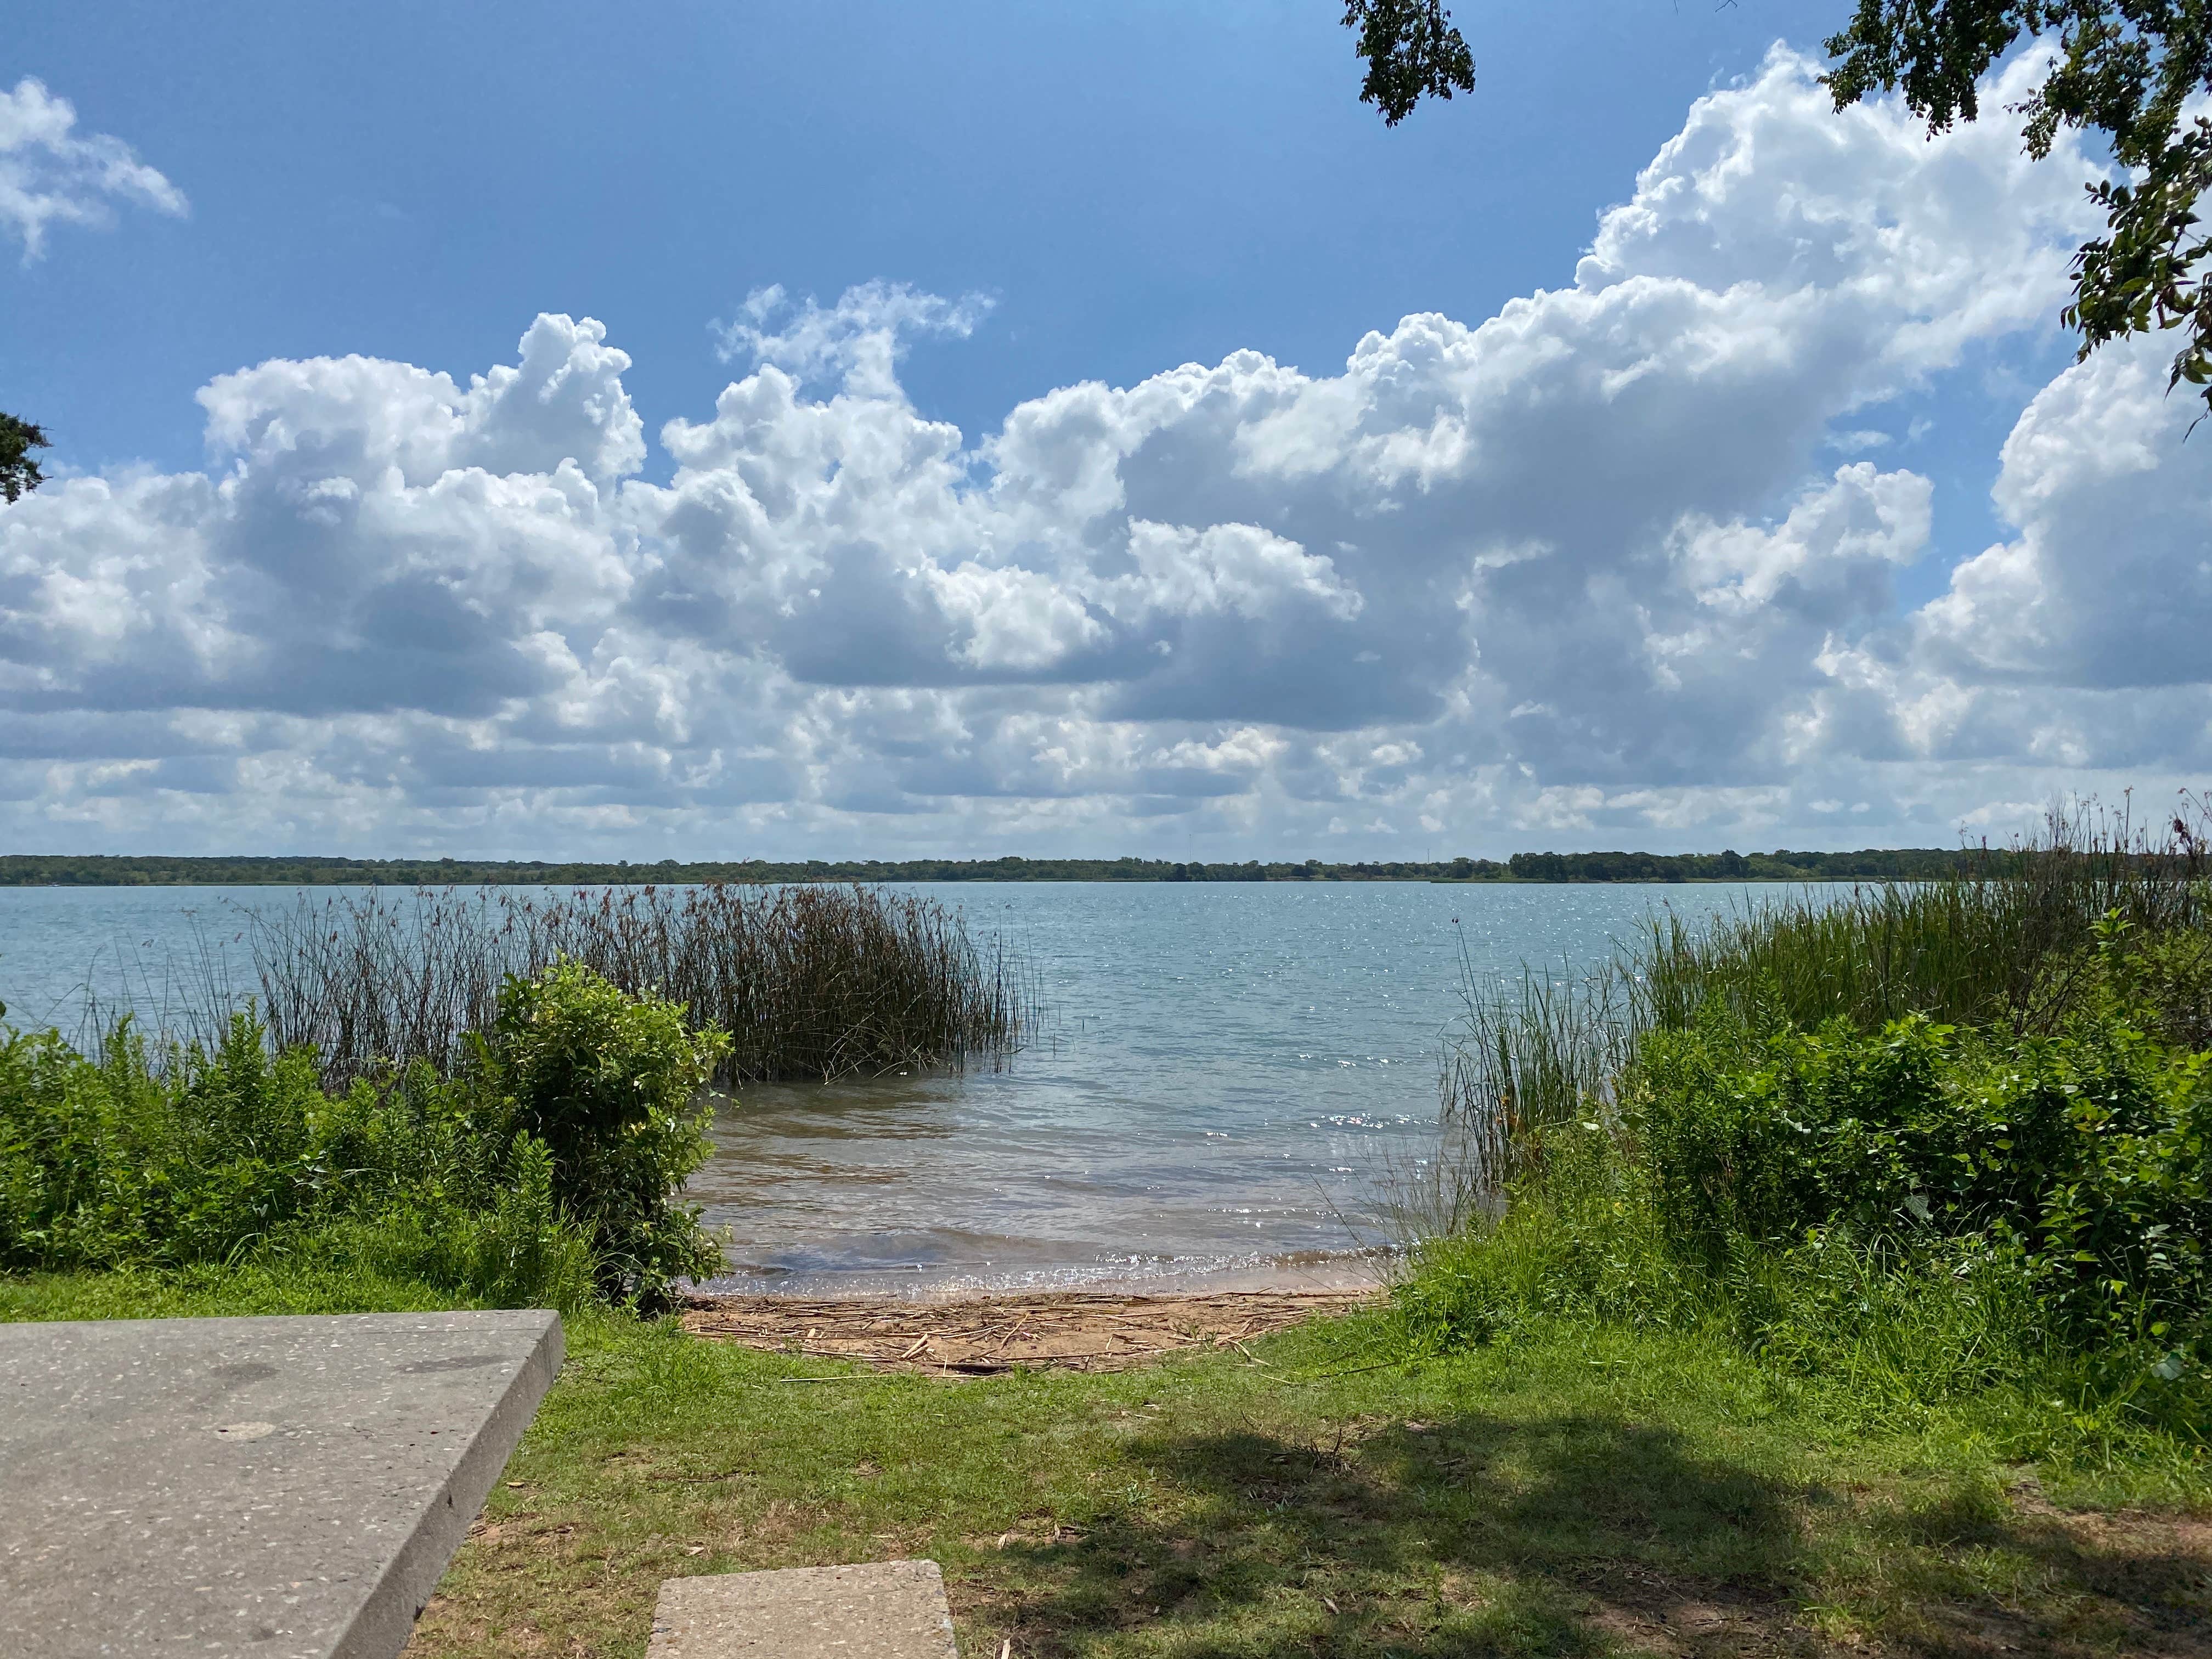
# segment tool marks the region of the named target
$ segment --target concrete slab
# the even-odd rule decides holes
[[[699,1577],[665,1581],[660,1588],[647,1659],[731,1659],[775,1654],[781,1659],[957,1659],[952,1626],[939,1564],[927,1559]]]
[[[563,1349],[558,1316],[545,1311],[0,1324],[0,1653],[12,1659],[183,1654],[274,1659],[389,1659],[401,1651],[415,1620],[558,1370]]]

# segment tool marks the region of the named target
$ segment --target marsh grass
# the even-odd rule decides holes
[[[299,897],[289,907],[240,910],[234,925],[204,925],[181,960],[127,963],[122,999],[88,998],[76,1038],[80,1048],[98,1053],[125,1003],[148,1012],[138,1023],[209,1047],[227,1027],[244,980],[273,1046],[313,1049],[327,1090],[421,1060],[449,1077],[465,1064],[471,1038],[489,1030],[503,983],[563,958],[580,962],[631,995],[651,992],[684,1004],[691,1024],[726,1032],[730,1045],[714,1079],[720,1084],[869,1076],[904,1068],[1001,1063],[1021,1048],[1040,1018],[1041,1000],[1029,963],[1001,938],[976,944],[959,914],[929,898],[862,887],[703,885],[532,893],[507,888],[380,890]]]
[[[1914,1012],[1959,1025],[2004,1026],[2019,1034],[2050,1032],[2078,1008],[2087,981],[2066,969],[2084,962],[2099,924],[2112,918],[2141,939],[2200,933],[2212,921],[2204,804],[2193,799],[2155,834],[2090,807],[2050,814],[2040,835],[2001,854],[1990,852],[1963,877],[1940,882],[1855,888],[1838,897],[1803,890],[1775,902],[1745,908],[1701,930],[1669,911],[1655,917],[1623,969],[1633,981],[1640,1024],[1680,1030],[1716,999],[1745,1018],[1811,1028],[1838,1016],[1869,1030]]]
[[[2186,795],[2175,816],[2150,830],[2092,805],[2050,812],[2040,832],[2005,850],[1986,849],[1966,875],[1941,882],[1802,889],[1747,902],[1701,926],[1666,908],[1655,912],[1612,961],[1583,973],[1524,968],[1516,979],[1478,976],[1462,952],[1462,1013],[1446,1038],[1440,1077],[1444,1154],[1431,1183],[1432,1231],[1451,1231],[1462,1218],[1496,1212],[1504,1184],[1543,1148],[1547,1134],[1581,1122],[1619,1126],[1619,1089],[1649,1031],[1686,1030],[1713,1004],[1753,1029],[1814,1029],[1838,1017],[1866,1031],[1916,1012],[1940,1022],[2041,1035],[2055,1030],[2096,990],[2094,942],[2100,925],[2118,924],[2139,943],[2203,941],[2212,931],[2212,805]]]

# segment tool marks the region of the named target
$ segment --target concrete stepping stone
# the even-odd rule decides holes
[[[927,1559],[667,1579],[660,1588],[647,1659],[737,1659],[773,1655],[781,1659],[957,1659],[952,1626],[939,1565]]]
[[[560,1366],[563,1339],[556,1314],[536,1311],[0,1324],[0,1654],[9,1659],[76,1659],[169,1654],[262,1659],[393,1659]]]

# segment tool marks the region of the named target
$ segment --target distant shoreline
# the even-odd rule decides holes
[[[519,884],[558,886],[817,882],[1414,882],[1465,884],[1549,884],[1915,881],[2007,872],[2012,854],[1984,848],[1672,854],[1620,852],[1516,854],[1504,861],[1468,858],[1431,861],[1292,862],[1053,859],[659,862],[655,863],[430,859],[366,860],[289,855],[228,857],[0,855],[0,887],[217,885],[434,887]]]

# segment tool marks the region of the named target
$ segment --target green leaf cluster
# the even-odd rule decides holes
[[[0,411],[0,499],[12,505],[24,494],[36,489],[44,480],[44,474],[31,451],[49,447],[49,441],[40,426]]]
[[[704,1162],[710,1150],[700,1095],[731,1042],[721,1030],[693,1031],[685,1025],[682,1006],[650,994],[633,998],[581,963],[562,960],[534,977],[509,979],[489,1042],[481,1045],[477,1079],[495,1096],[504,1121],[547,1150],[554,1188],[567,1214],[589,1232],[601,1291],[611,1300],[661,1301],[677,1276],[707,1276],[720,1265],[720,1255],[690,1211],[672,1206],[669,1195]]]
[[[1388,125],[1396,125],[1425,96],[1449,100],[1455,91],[1471,91],[1474,82],[1472,53],[1440,0],[1346,0],[1343,22],[1357,34],[1357,55],[1367,64],[1359,98],[1380,109]]]

